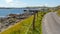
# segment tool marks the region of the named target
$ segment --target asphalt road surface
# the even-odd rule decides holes
[[[51,12],[47,14],[46,14],[43,19],[42,22],[42,28],[43,34],[60,34],[60,17],[55,13],[57,12]]]

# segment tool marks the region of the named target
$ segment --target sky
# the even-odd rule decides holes
[[[52,7],[60,5],[60,0],[0,0],[0,7],[23,7],[36,6],[45,6]]]

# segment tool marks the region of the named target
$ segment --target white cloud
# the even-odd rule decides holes
[[[44,4],[44,6],[48,6],[48,4]]]
[[[16,0],[15,1],[13,0],[4,0],[4,3],[2,4],[0,4],[0,7],[26,7],[28,4],[24,2]]]
[[[30,6],[28,7],[40,6],[48,6],[48,4],[41,4],[31,5],[27,3],[17,0],[4,0],[4,4],[0,4],[0,7],[25,7]]]
[[[34,7],[39,6],[48,6],[48,4],[37,4],[35,5],[28,5],[28,6],[33,7],[36,6]]]
[[[23,7],[27,6],[27,3],[25,3],[20,1],[16,1],[8,4],[15,7],[17,6],[18,7]]]
[[[12,3],[14,1],[12,0],[5,0],[6,3]]]

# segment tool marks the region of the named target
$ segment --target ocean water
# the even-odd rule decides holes
[[[0,9],[0,17],[5,16],[9,14],[21,14],[25,12],[23,10],[25,9]]]

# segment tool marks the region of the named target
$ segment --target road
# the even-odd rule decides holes
[[[57,12],[51,12],[47,14],[46,14],[43,19],[42,22],[42,33],[45,34],[60,34],[60,17],[55,13]]]

